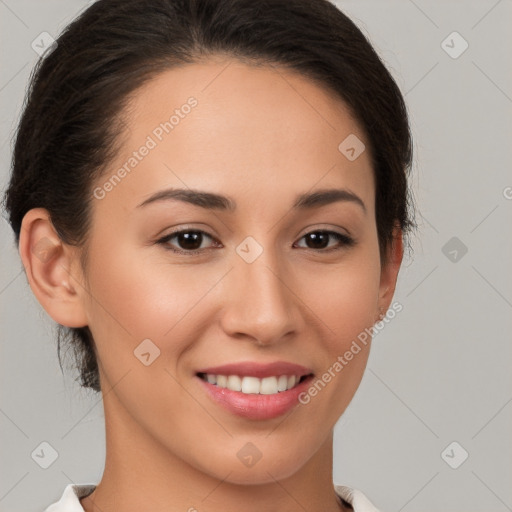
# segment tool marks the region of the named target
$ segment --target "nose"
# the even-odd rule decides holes
[[[235,267],[229,274],[229,283],[226,282],[228,298],[225,302],[222,324],[224,331],[229,335],[236,338],[247,338],[260,345],[271,345],[288,338],[300,328],[301,319],[297,296],[293,292],[293,285],[290,281],[290,273],[284,271],[269,254],[270,251],[264,251],[256,261],[248,263],[241,259],[235,262]]]

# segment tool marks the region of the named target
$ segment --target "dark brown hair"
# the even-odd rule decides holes
[[[39,60],[32,72],[14,145],[11,179],[3,201],[18,244],[22,219],[29,209],[39,207],[46,208],[62,242],[85,249],[90,223],[92,188],[117,153],[121,142],[123,108],[139,87],[157,74],[172,67],[200,61],[214,55],[223,55],[259,65],[270,64],[299,72],[335,94],[344,101],[368,137],[376,182],[376,221],[382,261],[392,239],[394,226],[398,224],[405,234],[413,225],[407,178],[412,158],[412,143],[406,107],[398,86],[367,39],[351,20],[327,0],[99,0],[78,16],[57,39],[57,44]],[[82,386],[100,391],[98,369],[91,332],[88,327],[70,328],[58,326],[58,349],[60,365],[61,340],[69,341],[73,348]]]

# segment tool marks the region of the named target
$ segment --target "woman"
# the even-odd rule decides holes
[[[377,511],[361,490],[332,485],[333,428],[356,392],[365,369],[371,340],[362,337],[390,308],[402,257],[404,237],[411,225],[407,179],[411,161],[411,140],[405,105],[399,89],[367,40],[351,21],[327,0],[99,0],[72,22],[37,66],[17,133],[12,174],[5,202],[31,290],[60,329],[59,343],[66,340],[75,350],[82,385],[102,393],[106,428],[106,462],[100,483],[70,485],[48,511],[231,511]]]

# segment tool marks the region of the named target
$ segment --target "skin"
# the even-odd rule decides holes
[[[270,362],[284,360],[310,367],[318,378],[331,366],[365,328],[371,327],[390,306],[402,257],[402,236],[398,229],[386,265],[381,265],[375,218],[375,187],[367,139],[340,99],[299,74],[270,66],[257,67],[219,57],[167,71],[145,84],[131,100],[122,152],[96,185],[101,186],[172,112],[193,95],[199,103],[105,198],[92,200],[92,224],[86,273],[79,267],[79,250],[60,242],[45,209],[29,210],[23,221],[20,250],[30,287],[51,318],[70,327],[89,326],[96,342],[105,415],[107,452],[104,475],[94,492],[80,501],[86,512],[137,511],[223,511],[268,512],[345,510],[336,497],[332,483],[333,427],[355,394],[365,370],[370,344],[363,348],[308,405],[297,404],[288,414],[270,420],[252,421],[227,412],[208,397],[194,375],[198,368],[242,361]],[[228,195],[238,203],[235,212],[210,211],[178,201],[160,201],[142,208],[136,207],[152,194],[168,187],[192,188]],[[297,194],[323,188],[344,188],[362,198],[366,212],[356,202],[344,201],[294,213],[290,207]],[[165,246],[155,241],[174,229],[204,229],[201,256],[173,254],[169,247],[185,250],[176,237]],[[340,250],[317,249],[304,235],[324,228],[354,237],[355,245],[344,246],[331,236],[327,244]],[[337,148],[351,132],[365,142],[367,149],[352,163]],[[147,337],[160,348],[160,356],[146,367],[134,355],[135,348]],[[250,265],[234,250],[249,235],[263,247],[263,253]],[[236,453],[250,441],[261,453],[261,459],[251,468],[242,464]],[[43,239],[52,241],[51,257],[39,258],[37,248]]]

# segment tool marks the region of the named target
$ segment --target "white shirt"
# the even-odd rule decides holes
[[[93,492],[96,486],[95,484],[68,484],[65,488],[61,499],[47,507],[44,512],[85,512],[79,500]],[[368,499],[361,491],[357,489],[339,485],[333,485],[338,496],[343,499],[352,506],[354,512],[380,512]]]

